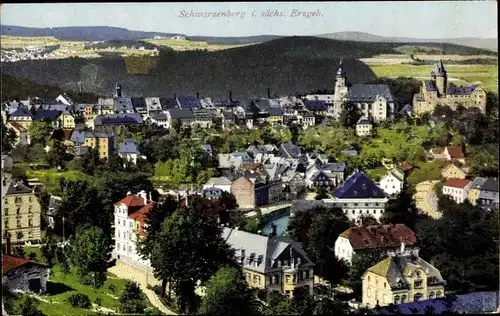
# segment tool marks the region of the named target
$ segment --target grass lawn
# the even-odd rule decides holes
[[[116,278],[110,273],[104,286],[99,289],[94,289],[93,287],[84,285],[79,282],[78,277],[73,271],[71,274],[65,275],[57,264],[51,270],[49,281],[47,288],[47,293],[41,295],[40,297],[38,309],[47,315],[96,315],[95,309],[84,309],[72,307],[67,300],[71,295],[79,293],[87,295],[93,304],[98,296],[102,301],[101,305],[105,310],[110,312],[112,310],[118,312],[119,306],[118,297],[124,288],[126,280]],[[22,300],[22,295],[17,294],[13,303],[14,307],[18,306]],[[111,284],[115,287],[114,291],[109,289]],[[147,307],[152,307],[149,301]]]
[[[381,177],[383,177],[389,170],[388,171],[385,167],[381,167],[379,168],[367,170],[365,172],[370,178],[371,179],[376,182],[380,181]]]
[[[56,169],[39,170],[28,169],[26,172],[28,178],[38,178],[44,185],[46,189],[50,192],[59,191],[59,179],[63,178],[71,180],[87,180],[91,177],[82,172],[73,170],[63,171],[62,172]]]
[[[488,91],[498,92],[498,82],[497,65],[445,65],[448,73],[448,77],[453,81],[454,78],[462,81],[455,82],[459,85],[465,85],[469,83],[480,83],[485,90]],[[433,67],[430,65],[415,65],[393,64],[382,65],[373,64],[369,66],[374,73],[379,77],[412,77],[419,79],[430,78],[430,73]]]
[[[44,259],[40,249],[40,247],[38,247],[26,246],[25,248],[24,246],[25,256],[28,258],[31,253],[34,253],[36,256],[35,261],[38,262],[43,263],[44,261]]]

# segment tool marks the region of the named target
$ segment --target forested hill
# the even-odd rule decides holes
[[[150,57],[136,58],[133,63],[117,55],[94,59],[73,58],[57,60],[46,60],[24,61],[2,64],[3,74],[29,79],[35,83],[61,86],[65,89],[76,89],[81,86],[84,91],[111,95],[116,82],[122,83],[125,94],[135,95],[166,96],[176,94],[195,94],[199,92],[201,96],[208,96],[214,98],[226,98],[230,89],[235,98],[245,99],[266,95],[269,87],[273,95],[304,93],[319,89],[333,89],[335,75],[340,59],[344,59],[344,66],[350,83],[362,83],[374,80],[376,76],[369,67],[356,59],[370,57],[380,54],[402,54],[394,49],[402,44],[395,43],[377,43],[342,41],[312,37],[286,37],[259,44],[213,52],[191,51],[178,52],[172,51],[163,51],[157,59]],[[135,71],[141,67],[141,63],[151,67],[152,71],[140,72]]]

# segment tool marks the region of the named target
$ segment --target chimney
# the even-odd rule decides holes
[[[231,101],[233,101],[232,96],[232,91],[229,91],[229,101],[233,102]]]
[[[177,99],[176,93],[174,93],[173,96],[174,99]]]
[[[198,92],[196,93],[196,97],[199,101],[200,97],[200,96]]]
[[[403,242],[401,242],[400,252],[403,253],[405,249],[405,243]]]
[[[268,99],[270,99],[271,98],[270,89],[268,86],[267,93]]]
[[[128,191],[127,194],[127,196],[131,196],[132,195],[131,191]]]

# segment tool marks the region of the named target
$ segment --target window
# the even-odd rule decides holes
[[[116,246],[117,251],[121,250],[120,249],[120,242],[119,244],[117,241]]]
[[[9,223],[8,219],[5,219],[4,222],[4,228],[8,228],[9,224]]]
[[[259,284],[260,284],[260,276],[256,275],[254,275],[253,280],[254,283]]]
[[[16,222],[18,228],[22,227],[21,226],[21,222],[18,218],[17,220],[17,224]]]
[[[4,211],[4,215],[7,216],[8,216],[8,208],[5,208]]]
[[[29,206],[28,209],[28,213],[32,213],[32,206]]]
[[[394,304],[397,304],[395,305],[399,304],[400,299],[399,295],[396,295],[394,298]]]
[[[132,252],[132,247],[130,246],[128,246],[128,252]]]
[[[122,224],[121,223],[120,219],[118,219],[118,225]]]
[[[31,218],[28,220],[28,225],[29,227],[33,227],[33,222]]]
[[[16,210],[16,215],[20,215],[20,208],[19,206]]]
[[[401,298],[401,304],[407,303],[406,302],[406,295],[402,295]]]

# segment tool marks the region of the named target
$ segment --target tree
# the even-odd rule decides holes
[[[169,295],[173,285],[177,298],[178,305],[182,311],[190,312],[194,305],[194,290],[197,281],[206,282],[222,265],[234,265],[233,257],[234,253],[221,236],[222,230],[214,218],[189,209],[184,210],[178,210],[165,220],[157,242],[154,246],[151,255],[151,263],[156,277],[162,280],[162,296],[165,292],[166,284],[169,283]]]
[[[412,193],[411,189],[407,188],[402,191],[397,198],[389,201],[383,214],[380,220],[381,224],[395,224],[400,223],[404,224],[414,231],[416,223],[419,218],[424,218],[424,215],[419,215],[413,199]]]
[[[47,163],[52,167],[63,167],[66,162],[70,161],[74,156],[68,153],[68,149],[61,141],[53,140],[49,142],[50,149],[46,156]]]
[[[289,227],[289,234],[292,239],[302,243],[304,249],[312,261],[316,263],[314,268],[315,274],[321,276],[333,285],[338,284],[347,272],[347,267],[344,262],[337,259],[333,250],[335,241],[338,235],[350,227],[349,221],[341,209],[337,208],[330,209],[322,208],[317,208],[303,212],[307,214],[297,214],[291,221]]]
[[[352,258],[351,265],[348,275],[348,281],[350,286],[353,290],[356,296],[361,296],[362,284],[362,276],[367,269],[379,262],[387,255],[382,251],[372,251],[367,253],[354,254]]]
[[[127,281],[123,290],[119,297],[120,309],[122,312],[127,313],[141,314],[145,311],[147,304],[146,298],[144,294],[136,282]]]
[[[361,216],[360,217],[360,222],[363,227],[374,225],[378,225],[379,224],[376,218],[374,217],[370,214],[365,214]]]
[[[323,185],[319,185],[316,191],[315,201],[316,200],[320,200],[328,198],[328,194],[327,187]]]
[[[3,122],[0,122],[1,134],[1,149],[2,153],[9,153],[14,147],[17,137],[13,129],[8,128]]]
[[[235,267],[221,267],[209,280],[207,284],[205,296],[204,296],[198,313],[205,315],[252,315],[257,314],[258,309],[256,300],[254,294],[249,288],[247,283],[240,269]]]
[[[24,316],[43,316],[46,315],[37,309],[39,303],[36,299],[31,297],[32,296],[25,295],[27,296],[24,296],[22,301],[19,306],[19,314],[23,315]]]
[[[111,251],[112,247],[109,240],[100,227],[92,226],[83,229],[77,233],[73,246],[72,257],[72,262],[77,268],[78,274],[83,281],[90,283],[86,277],[90,276],[92,281],[91,282],[95,288],[101,287],[104,283],[106,279],[106,273],[108,261],[111,257]]]
[[[349,307],[346,303],[342,302],[338,302],[333,300],[329,298],[320,298],[316,303],[316,305],[314,311],[314,315],[330,315],[334,316],[339,315],[349,315]]]
[[[54,265],[54,261],[56,258],[56,252],[58,247],[56,242],[53,238],[52,235],[48,235],[48,236],[43,244],[40,248],[41,252],[45,259],[46,263],[50,268]]]
[[[30,125],[28,129],[28,130],[32,144],[40,144],[43,146],[45,146],[47,142],[48,136],[49,138],[51,132],[53,129],[50,122],[45,120],[41,120],[37,121],[33,121]]]
[[[354,104],[346,103],[343,105],[343,109],[341,112],[339,120],[344,127],[347,128],[354,128],[358,121],[362,116],[360,109]]]

